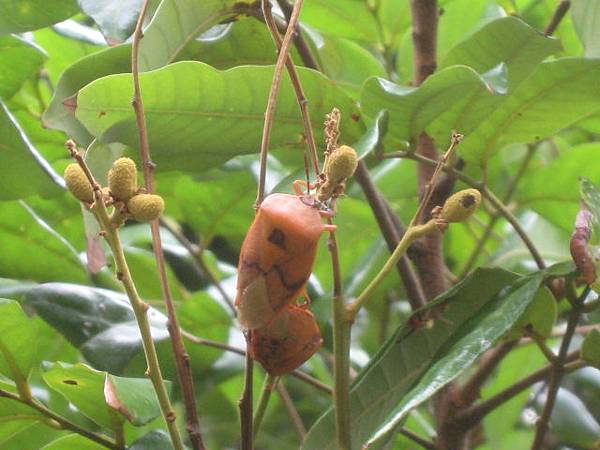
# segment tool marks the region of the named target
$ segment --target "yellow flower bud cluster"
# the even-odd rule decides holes
[[[123,157],[115,160],[108,173],[108,188],[102,188],[103,200],[108,204],[115,204],[115,209],[113,216],[113,222],[119,225],[123,223],[127,218],[132,217],[137,221],[148,222],[158,219],[164,211],[164,199],[159,195],[143,193],[137,183],[137,168],[135,162],[129,158]],[[73,163],[66,168],[64,175],[65,181],[69,190],[76,198],[85,203],[90,204],[94,203],[94,194],[92,186],[81,167],[77,164]]]

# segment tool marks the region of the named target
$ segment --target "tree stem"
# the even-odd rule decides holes
[[[273,391],[278,381],[278,377],[268,374],[266,374],[256,411],[255,411],[254,415],[253,424],[253,431],[254,439],[256,439],[257,434],[267,409],[270,398]]]

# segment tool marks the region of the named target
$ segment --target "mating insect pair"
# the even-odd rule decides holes
[[[269,373],[278,375],[292,371],[306,361],[321,347],[322,339],[318,325],[313,315],[308,309],[308,303],[299,306],[296,302],[298,297],[306,293],[306,285],[310,276],[322,233],[335,230],[335,226],[323,223],[322,216],[332,216],[331,211],[325,209],[314,197],[300,192],[299,183],[294,183],[298,195],[272,194],[263,201],[243,243],[239,261],[236,306],[239,312],[239,322],[248,333],[251,356],[262,364]]]

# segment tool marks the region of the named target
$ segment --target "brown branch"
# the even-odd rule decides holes
[[[400,428],[399,433],[410,439],[422,447],[427,450],[436,450],[436,446],[433,442],[426,439],[410,430],[406,428]]]
[[[266,108],[260,152],[260,171],[258,189],[255,207],[258,207],[264,198],[264,194],[266,178],[266,167],[269,145],[271,131],[273,124],[277,102],[279,96],[283,67],[289,58],[291,64],[288,65],[288,72],[293,64],[289,55],[290,43],[299,19],[300,12],[303,4],[303,0],[296,0],[286,32],[279,49],[279,54],[275,66],[273,78]],[[279,36],[270,11],[271,6],[269,0],[262,0],[263,12],[267,25],[272,34],[277,45],[279,42]],[[306,100],[302,94],[301,107],[306,104]],[[306,139],[310,141],[308,134]],[[314,153],[316,156],[316,146]],[[308,127],[311,131],[312,127]]]
[[[470,428],[482,420],[488,414],[503,404],[521,393],[521,392],[535,384],[546,379],[553,369],[554,364],[549,364],[533,373],[505,389],[492,397],[461,411],[456,415],[455,419],[458,425],[464,429]],[[564,362],[569,363],[577,360],[580,354],[579,349],[566,355]]]
[[[361,160],[354,175],[355,178],[360,185],[367,199],[386,242],[390,252],[394,251],[400,241],[401,237],[390,216],[393,214],[389,205],[383,195],[378,191],[369,174],[366,164]],[[425,305],[425,295],[419,279],[412,267],[407,257],[403,256],[398,262],[396,266],[405,287],[410,305],[414,311]]]
[[[578,322],[582,312],[585,299],[590,291],[588,286],[576,301],[571,310],[568,318],[567,327],[565,334],[562,340],[558,355],[553,362],[543,411],[538,423],[535,437],[532,445],[531,450],[540,450],[543,444],[558,391],[560,386],[560,382],[564,374],[564,366],[567,361],[567,353]]]
[[[153,220],[151,224],[151,230],[154,254],[157,265],[161,287],[167,311],[168,319],[167,326],[170,336],[175,357],[177,373],[183,396],[186,413],[186,427],[194,450],[201,450],[205,448],[202,439],[196,403],[195,391],[189,356],[184,346],[167,275],[166,264],[161,241],[159,220]],[[133,37],[132,50],[132,70],[134,90],[134,97],[132,103],[135,113],[139,134],[140,150],[143,163],[143,169],[146,189],[148,193],[155,193],[154,173],[155,165],[151,160],[147,127],[139,76],[139,47],[143,34],[142,27],[149,0],[145,0],[138,18]]]
[[[556,9],[550,22],[544,32],[544,36],[549,36],[553,35],[555,31],[568,11],[570,7],[571,3],[569,0],[561,0]]]
[[[241,436],[241,450],[253,450],[253,367],[254,361],[247,350],[245,357],[245,379],[243,392],[238,404],[240,412]],[[247,346],[249,345],[249,341],[247,338]]]

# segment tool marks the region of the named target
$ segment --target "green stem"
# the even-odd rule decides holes
[[[352,303],[347,306],[347,311],[352,322],[359,310],[385,278],[393,269],[399,260],[406,252],[412,243],[418,238],[435,231],[439,229],[434,218],[425,224],[421,225],[413,225],[409,226],[395,250],[378,273],[363,291]]]
[[[123,285],[131,303],[142,338],[144,350],[148,366],[147,375],[151,380],[157,395],[160,407],[166,423],[175,450],[183,450],[184,446],[175,421],[176,415],[171,404],[163,379],[154,342],[152,336],[147,311],[149,307],[141,298],[138,293],[130,272],[125,256],[118,231],[111,224],[109,216],[99,191],[96,191],[96,201],[94,207],[94,211],[103,229],[107,241],[112,251],[117,271],[117,276]]]
[[[274,389],[278,379],[278,377],[268,374],[267,374],[263,384],[262,390],[259,398],[259,402],[256,411],[254,415],[253,426],[253,430],[254,438],[256,438],[258,431],[263,419],[272,393]]]
[[[339,450],[351,450],[351,436],[350,432],[351,426],[350,403],[350,379],[349,375],[350,367],[350,345],[351,329],[353,322],[343,301],[343,298],[333,298],[332,306],[333,316],[333,341],[334,363],[334,398],[336,425],[337,441]]]

